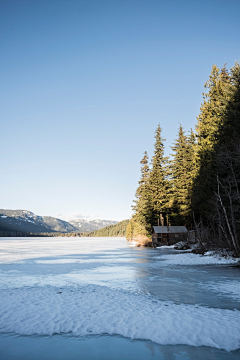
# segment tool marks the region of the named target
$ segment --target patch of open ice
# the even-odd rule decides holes
[[[42,260],[35,260],[35,263],[40,264],[50,264],[54,265],[61,264],[71,264],[76,263],[80,264],[93,263],[103,263],[101,262],[108,263],[119,263],[128,262],[130,261],[129,258],[119,257],[121,258],[111,257],[104,257],[100,258],[84,259],[78,258],[80,259],[76,258],[63,259],[65,258],[60,259]]]
[[[113,250],[125,248],[126,244],[126,240],[123,238],[118,239],[109,237],[104,239],[95,237],[93,238],[76,237],[72,238],[33,238],[0,238],[0,263],[15,263],[18,261],[36,258],[45,257],[80,254],[97,253],[103,251],[109,251],[108,254]]]
[[[60,287],[84,285],[88,284],[103,285],[110,284],[114,288],[118,287],[119,281],[123,281],[125,286],[128,290],[128,285],[132,278],[135,270],[130,266],[113,266],[110,271],[108,266],[100,266],[96,268],[73,270],[69,273],[51,274],[25,274],[20,271],[15,271],[9,270],[0,272],[0,290],[4,289],[8,289],[30,287],[36,286],[40,287],[49,286],[56,286]],[[31,264],[29,269],[31,269]]]
[[[181,254],[176,254],[162,255],[158,257],[154,258],[157,259],[165,260],[161,262],[161,266],[178,265],[207,265],[216,264],[214,265],[221,264],[235,264],[237,261],[237,259],[229,258],[227,259],[222,257],[212,256],[204,256],[191,253],[179,253]]]
[[[240,312],[222,309],[215,309],[198,306],[184,305],[176,305],[172,303],[159,301],[147,296],[109,289],[105,287],[91,285],[74,288],[69,286],[63,289],[49,286],[43,287],[3,290],[0,299],[0,315],[1,319],[0,332],[14,332],[18,334],[29,335],[33,334],[46,335],[57,333],[71,333],[82,336],[93,334],[117,334],[134,339],[145,339],[161,344],[186,344],[192,346],[209,346],[223,349],[230,351],[239,348],[240,330]]]
[[[240,281],[238,280],[231,280],[233,281],[214,282],[210,282],[206,284],[201,284],[202,286],[203,287],[217,292],[223,294],[236,300],[240,301]]]

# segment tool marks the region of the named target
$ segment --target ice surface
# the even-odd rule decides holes
[[[146,339],[163,345],[168,344],[185,344],[195,346],[209,346],[224,349],[230,351],[239,348],[240,328],[240,311],[216,309],[186,305],[176,305],[172,303],[157,301],[153,298],[121,291],[111,290],[105,287],[90,285],[77,288],[69,287],[61,289],[55,287],[11,289],[11,291],[3,290],[0,301],[1,332],[13,332],[25,335],[37,334],[42,335],[50,335],[56,333],[70,333],[82,336],[93,334],[117,334],[134,339]]]
[[[236,300],[240,301],[240,281],[236,280],[233,280],[231,281],[218,282],[216,283],[211,282],[208,284],[202,284],[203,287],[212,290],[230,297]]]
[[[56,264],[60,264],[83,263],[90,263],[95,262],[93,263],[99,262],[103,262],[103,258],[104,260],[104,262],[126,262],[130,261],[128,259],[120,258],[116,258],[116,259],[111,257],[109,258],[103,257],[99,259],[82,259],[78,258],[74,259],[75,258],[67,259],[66,258],[60,259],[42,260],[36,260],[34,261],[38,264],[52,264],[52,265]]]
[[[215,294],[230,293],[238,299],[239,282],[235,280],[214,282],[209,280],[195,291],[197,284],[205,278],[214,267],[207,267],[209,272],[198,267],[174,266],[178,265],[191,265],[228,264],[236,261],[225,259],[219,259],[213,256],[201,256],[188,253],[179,253],[172,249],[157,250],[132,247],[124,239],[108,238],[25,238],[0,239],[0,287],[1,291],[0,304],[0,332],[27,335],[35,334],[46,335],[57,333],[71,333],[78,336],[105,334],[115,334],[134,339],[145,339],[162,345],[173,344],[183,344],[193,346],[208,346],[229,351],[239,349],[240,329],[240,311],[223,308],[213,308],[181,302],[184,297],[182,293],[186,293],[185,297],[195,299],[203,288],[212,290],[215,307]],[[216,266],[218,279],[221,270]],[[175,304],[171,301],[176,291]],[[148,291],[153,288],[156,296]],[[229,268],[228,272],[232,274],[233,268]],[[168,298],[164,294],[171,294]]]
[[[69,273],[61,274],[48,274],[32,275],[34,274],[25,275],[25,274],[15,270],[5,271],[0,271],[0,289],[8,289],[24,287],[31,287],[35,286],[42,287],[51,285],[61,287],[70,286],[75,286],[88,284],[92,284],[105,285],[111,281],[115,282],[115,288],[118,281],[123,281],[127,284],[128,279],[134,276],[134,272],[132,268],[128,266],[124,266],[124,272],[122,267],[115,266],[111,268],[111,272],[109,274],[109,267],[105,266],[99,266],[96,268],[84,269],[83,271],[79,270],[73,270]],[[30,273],[31,272],[31,267],[28,267]],[[67,262],[64,264],[68,264]]]
[[[32,238],[0,238],[0,263],[7,263],[29,259],[35,258],[68,255],[81,254],[96,253],[102,251],[112,250],[118,248],[125,248],[126,246],[125,241],[116,243],[115,248],[111,241],[116,241],[116,238],[108,238],[108,241],[104,242],[101,238],[83,238],[85,237],[77,238]]]

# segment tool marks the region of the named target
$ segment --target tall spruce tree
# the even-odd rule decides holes
[[[163,139],[161,134],[162,130],[159,124],[155,133],[155,138],[156,140],[154,146],[155,149],[151,164],[153,165],[150,172],[149,183],[151,193],[152,203],[152,212],[153,210],[152,219],[152,225],[163,225],[167,223],[167,221],[169,210],[169,177],[168,158],[164,156],[164,143],[165,139]]]
[[[193,197],[193,188],[195,179],[197,175],[197,151],[196,136],[192,129],[191,128],[189,136],[187,137],[188,151],[189,175],[190,175],[191,181],[189,189],[189,196],[191,200],[191,210],[193,211],[192,201]],[[194,218],[191,218],[191,222],[193,219]]]
[[[214,148],[214,163],[216,171],[217,185],[215,191],[215,205],[212,211],[211,218],[215,226],[221,229],[225,243],[234,251],[237,256],[240,256],[240,223],[239,219],[240,207],[240,64],[237,62],[231,70],[231,82],[227,85],[228,102],[221,117],[221,122],[218,133],[218,140]]]
[[[224,144],[229,143],[233,140],[239,140],[240,136],[240,63],[237,61],[230,71],[230,76],[228,76],[228,80],[225,87],[225,91],[227,100],[224,107],[221,118],[222,120],[219,126],[218,133],[217,144]]]
[[[230,77],[227,71],[225,65],[220,71],[218,67],[214,65],[210,74],[209,79],[204,86],[208,91],[207,93],[203,93],[203,97],[204,101],[200,109],[200,113],[197,119],[196,131],[198,147],[198,157],[201,166],[201,161],[207,161],[211,156],[211,152],[217,140],[218,131],[222,121],[222,115],[226,106],[228,100],[227,87],[230,82]]]
[[[135,197],[136,195],[135,205],[133,206],[134,214],[134,219],[140,226],[142,234],[145,235],[151,234],[152,214],[152,203],[151,194],[149,186],[149,173],[150,173],[148,161],[148,156],[146,150],[141,161],[141,177],[139,181],[139,185],[136,191]]]
[[[200,216],[204,213],[211,212],[211,206],[209,206],[208,199],[212,196],[216,182],[215,175],[216,170],[213,161],[214,147],[218,141],[220,128],[222,124],[223,120],[222,116],[226,108],[229,99],[228,90],[228,86],[231,80],[229,75],[224,65],[221,71],[214,64],[209,79],[204,85],[208,90],[208,92],[203,94],[204,101],[200,109],[200,114],[197,119],[196,131],[197,143],[197,168],[196,177],[193,190],[193,204],[195,212]]]
[[[194,135],[192,130],[190,136],[185,135],[181,124],[179,128],[178,137],[172,147],[171,147],[174,152],[172,162],[171,160],[172,182],[172,211],[171,216],[173,224],[178,225],[185,225],[189,228],[192,224],[192,206],[191,202],[193,178],[195,169],[194,139]]]
[[[240,204],[240,172],[239,168],[240,160],[240,66],[237,62],[229,74],[225,67],[220,71],[214,66],[209,80],[207,84],[209,91],[203,104],[196,129],[197,133],[197,175],[194,182],[193,193],[193,200],[194,208],[200,220],[202,230],[204,230],[204,241],[213,246],[227,247],[234,251],[236,255],[240,255],[240,224],[239,220]]]

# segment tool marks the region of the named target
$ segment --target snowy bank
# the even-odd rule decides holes
[[[111,290],[105,287],[91,285],[79,287],[68,287],[61,289],[50,286],[38,288],[25,287],[8,290],[2,290],[0,301],[0,315],[1,319],[0,332],[13,332],[24,335],[38,334],[43,335],[49,335],[57,333],[71,333],[75,335],[85,336],[91,334],[115,334],[134,339],[146,339],[162,345],[173,344],[184,344],[194,346],[208,346],[231,351],[239,348],[240,328],[240,312],[231,310],[210,308],[183,304],[179,305],[168,302],[159,301],[151,297],[127,292],[120,290]]]
[[[234,258],[230,257],[228,258],[222,257],[218,255],[214,255],[210,253],[203,255],[194,254],[189,252],[186,252],[182,253],[178,253],[166,255],[157,256],[156,258],[163,260],[161,263],[161,266],[178,265],[212,265],[233,264],[238,264],[239,260],[239,259]],[[156,248],[161,251],[161,247],[160,248]],[[166,246],[165,249],[167,248]]]

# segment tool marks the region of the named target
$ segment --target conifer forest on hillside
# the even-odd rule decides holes
[[[124,220],[120,222],[119,222],[116,224],[110,225],[101,229],[96,230],[88,233],[87,236],[96,237],[114,237],[125,236],[127,226],[129,222],[129,220]]]
[[[233,252],[236,256],[240,256],[240,119],[240,65],[238,61],[229,71],[225,65],[220,70],[215,64],[205,85],[206,91],[203,95],[203,100],[195,129],[186,133],[180,124],[175,142],[171,148],[172,152],[171,157],[164,156],[164,141],[160,124],[158,125],[155,135],[154,154],[150,162],[146,151],[141,161],[141,175],[136,193],[133,209],[133,216],[128,225],[126,235],[128,239],[133,238],[139,235],[147,237],[151,237],[152,227],[156,225],[184,225],[189,229],[195,229],[198,242],[209,248],[224,248]]]

